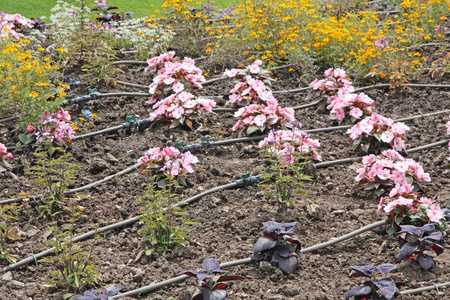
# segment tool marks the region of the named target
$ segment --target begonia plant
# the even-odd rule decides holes
[[[195,61],[192,59],[187,57],[182,60],[175,56],[175,52],[172,51],[154,58],[147,60],[148,65],[145,69],[145,71],[152,71],[157,73],[149,87],[149,93],[153,95],[146,103],[153,104],[165,98],[173,93],[177,93],[183,91],[191,92],[192,94],[194,88],[202,88],[201,82],[205,81],[202,70],[195,66]]]
[[[236,69],[226,70],[223,75],[235,81],[236,83],[234,87],[230,92],[229,103],[234,107],[240,107],[252,104],[256,104],[265,103],[269,100],[274,100],[273,94],[267,86],[270,85],[269,71],[260,68],[262,62],[259,59],[245,69]]]
[[[406,141],[405,134],[409,127],[400,122],[395,122],[391,119],[378,114],[373,115],[365,118],[356,124],[351,128],[347,130],[347,134],[349,134],[351,144],[350,148],[354,150],[360,146],[363,151],[367,152],[372,151],[378,153],[385,148],[391,148],[397,151],[404,151],[406,147],[405,142]]]
[[[318,151],[320,144],[318,140],[311,139],[309,134],[299,129],[302,125],[297,122],[298,126],[291,129],[283,130],[283,129],[270,131],[267,137],[259,143],[259,148],[267,148],[267,152],[280,158],[283,165],[292,165],[295,160],[294,153],[298,152],[300,156],[307,158],[311,158],[320,162],[322,159]]]
[[[416,225],[421,226],[430,223],[442,223],[444,216],[444,212],[438,205],[426,197],[419,196],[420,193],[412,193],[409,189],[400,195],[397,195],[393,197],[381,197],[378,206],[378,213],[382,210],[387,213],[392,225],[388,232],[390,234],[394,233],[398,226],[402,224]]]
[[[162,148],[158,147],[156,148],[151,148],[147,151],[138,160],[143,164],[139,171],[153,179],[160,188],[165,188],[167,183],[166,181],[167,177],[176,181],[177,185],[181,184],[187,187],[187,183],[184,175],[194,172],[194,165],[199,161],[197,157],[193,155],[188,151],[183,153],[173,147]]]
[[[286,125],[287,123],[295,120],[293,108],[282,108],[278,105],[278,101],[274,100],[267,100],[267,104],[253,104],[240,108],[233,116],[240,119],[235,124],[232,129],[234,132],[240,128],[246,129],[246,135],[249,135],[257,131],[266,132],[267,130],[280,128]]]
[[[348,89],[340,89],[335,95],[331,96],[327,99],[328,106],[326,107],[330,112],[329,118],[339,123],[343,123],[342,122],[351,124],[362,118],[366,117],[371,115],[375,109],[373,105],[374,100],[365,94],[361,93],[357,94],[348,92]]]
[[[77,138],[75,130],[76,126],[70,123],[71,117],[68,111],[65,111],[62,107],[58,112],[54,113],[45,112],[37,125],[28,125],[27,130],[28,132],[19,135],[19,140],[21,145],[26,145],[30,144],[34,146],[46,148],[45,149],[49,152],[50,156],[55,152],[57,148],[65,149],[69,147],[73,139]]]
[[[8,150],[6,146],[2,143],[0,143],[0,158],[2,161],[3,165],[0,165],[0,175],[8,169],[12,168],[11,167],[11,165],[6,161],[13,158],[13,154],[10,152],[8,152]]]
[[[154,121],[157,120],[172,120],[169,128],[173,128],[183,123],[191,129],[197,124],[201,127],[207,127],[207,114],[212,113],[212,109],[216,106],[216,102],[210,99],[202,98],[198,97],[193,94],[182,90],[177,92],[155,103],[153,107],[154,111],[150,112],[150,119]]]
[[[422,166],[412,159],[404,157],[394,150],[385,150],[378,156],[371,154],[362,158],[363,167],[356,170],[358,175],[355,179],[361,189],[370,190],[374,189],[376,194],[380,196],[386,192],[389,192],[389,197],[393,197],[407,193],[407,194],[421,190],[419,183],[420,180],[425,181],[431,181],[429,174],[425,172]]]
[[[330,97],[336,95],[339,90],[344,89],[350,93],[354,91],[354,88],[351,82],[347,79],[347,75],[345,70],[337,68],[338,69],[330,68],[324,72],[325,79],[320,80],[316,79],[309,85],[312,89],[312,92],[309,96],[313,98],[324,97]]]

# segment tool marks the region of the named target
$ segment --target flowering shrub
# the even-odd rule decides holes
[[[147,61],[148,65],[145,69],[145,71],[149,71],[155,68],[156,74],[157,74],[149,88],[149,93],[155,95],[145,103],[152,104],[167,97],[169,93],[173,92],[177,93],[183,91],[192,91],[193,87],[202,88],[201,82],[205,81],[202,70],[195,66],[195,63],[193,59],[185,57],[181,62],[178,57],[175,57],[175,52],[172,51],[151,59]]]
[[[345,89],[340,89],[337,94],[328,98],[327,103],[329,104],[327,108],[330,112],[330,119],[335,120],[339,123],[343,122],[348,120],[348,123],[353,123],[357,120],[362,118],[366,116],[370,116],[374,110],[373,101],[370,97],[363,93],[358,94],[350,93]]]
[[[358,175],[355,179],[360,187],[366,190],[376,189],[375,193],[379,196],[388,191],[389,191],[389,197],[401,196],[405,194],[409,194],[413,192],[417,192],[419,189],[418,180],[431,181],[429,174],[424,172],[423,167],[418,163],[412,159],[405,158],[394,150],[385,150],[380,155],[376,156],[372,154],[363,157],[362,162],[364,166],[357,170]]]
[[[27,128],[28,133],[20,134],[19,137],[20,142],[25,145],[35,142],[36,146],[46,148],[51,156],[54,153],[57,147],[66,148],[70,146],[72,140],[76,138],[75,126],[69,123],[71,117],[69,113],[62,108],[58,112],[54,113],[45,112],[38,125],[29,125]]]
[[[157,182],[159,187],[165,188],[166,184],[165,178],[173,180],[186,186],[187,184],[184,177],[187,173],[194,173],[194,164],[198,163],[198,158],[190,153],[189,151],[182,153],[174,147],[158,148],[151,148],[140,157],[139,160],[143,165],[140,170],[144,174],[153,177],[153,180]]]
[[[206,126],[207,120],[206,113],[212,113],[212,108],[216,106],[216,102],[212,100],[203,98],[199,98],[188,92],[181,91],[175,94],[173,94],[156,103],[153,107],[154,111],[150,113],[150,119],[154,120],[161,119],[173,120],[170,126],[172,128],[177,126],[180,124],[185,124],[192,129],[194,124],[193,122],[200,124],[202,126]]]
[[[170,128],[175,127],[181,124],[186,124],[191,130],[196,122],[202,126],[206,126],[206,113],[211,113],[217,102],[209,99],[198,98],[193,89],[194,87],[198,88],[202,88],[201,83],[205,80],[201,70],[195,66],[194,60],[185,57],[182,62],[175,56],[175,52],[171,51],[154,58],[147,60],[148,66],[144,70],[154,72],[156,76],[149,88],[150,93],[154,95],[146,104],[153,104],[154,111],[150,114],[150,118],[154,120],[159,119],[173,120]]]
[[[232,128],[234,132],[241,127],[247,128],[245,134],[249,135],[257,131],[265,132],[268,129],[273,129],[282,127],[287,123],[295,120],[293,108],[282,108],[278,106],[278,103],[275,99],[267,101],[267,104],[253,104],[240,108],[233,116],[239,119]]]
[[[386,118],[379,114],[375,114],[362,120],[346,131],[350,135],[351,149],[354,150],[359,146],[366,152],[368,152],[371,145],[376,151],[388,144],[396,151],[402,151],[406,148],[404,141],[406,141],[405,134],[409,127],[400,122],[394,122],[391,118]]]
[[[274,100],[272,93],[266,86],[266,84],[270,85],[269,71],[260,68],[262,61],[258,60],[245,68],[247,69],[236,69],[226,70],[223,75],[237,82],[236,85],[230,92],[229,102],[235,107],[246,106],[244,105],[264,103],[270,100]]]
[[[311,95],[313,98],[324,97],[328,98],[337,94],[339,90],[344,90],[350,93],[354,91],[354,87],[350,81],[346,79],[346,74],[345,70],[340,69],[328,68],[324,73],[325,79],[320,80],[316,79],[309,85],[313,91]]]
[[[5,160],[10,159],[14,158],[13,157],[12,153],[8,152],[7,151],[7,147],[2,143],[0,143],[0,160],[1,158],[4,166],[0,165],[0,174],[4,172],[11,167],[7,161]]]
[[[317,150],[320,145],[320,141],[308,138],[310,135],[298,128],[294,128],[291,130],[284,130],[270,131],[268,136],[258,144],[260,148],[267,148],[267,152],[271,155],[275,155],[281,160],[281,164],[286,165],[292,165],[296,159],[297,154],[303,158],[312,158],[321,162],[322,159]]]
[[[24,17],[19,14],[15,14],[13,15],[0,11],[0,41],[7,38],[11,37],[17,40],[20,38],[18,32],[26,28],[32,28],[32,21]]]
[[[310,93],[309,97],[316,98],[325,97],[327,104],[326,109],[330,111],[330,119],[340,122],[349,120],[349,123],[353,123],[357,120],[365,116],[370,116],[374,109],[373,103],[374,101],[364,93],[357,94],[353,93],[354,89],[352,82],[346,79],[346,72],[341,69],[330,68],[324,72],[325,79],[319,80],[315,79],[310,85],[312,88],[312,93]],[[321,105],[325,106],[325,102]]]
[[[56,67],[54,67],[48,57],[42,57],[42,52],[45,48],[38,48],[39,55],[27,49],[34,45],[30,40],[20,39],[18,41],[12,40],[0,43],[0,89],[2,96],[0,103],[0,117],[5,117],[18,115],[17,128],[23,131],[29,123],[37,123],[45,111],[57,111],[66,94],[63,89],[64,85],[58,82],[61,75],[56,72]],[[56,97],[52,96],[52,92],[56,90],[59,91]],[[52,101],[47,101],[50,97]]]
[[[444,212],[438,205],[426,197],[421,197],[416,193],[410,193],[406,192],[401,195],[403,196],[398,195],[391,197],[381,197],[378,206],[378,212],[384,210],[388,215],[390,220],[399,226],[402,223],[414,224],[421,226],[428,223],[436,222],[440,223],[444,217]]]

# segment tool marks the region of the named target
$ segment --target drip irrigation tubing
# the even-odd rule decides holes
[[[79,104],[93,100],[100,99],[106,97],[118,97],[122,96],[133,97],[151,97],[152,95],[153,94],[145,93],[121,92],[119,93],[106,93],[104,94],[96,92],[88,95],[87,95],[76,97],[72,99],[66,97],[66,100],[61,104],[64,106],[72,104]]]
[[[78,188],[72,189],[64,192],[65,195],[70,194],[88,189],[110,180],[117,176],[124,175],[132,172],[138,169],[138,168],[143,165],[139,162],[117,173],[108,176],[102,179],[97,181]],[[43,194],[38,194],[40,195],[37,195],[26,197],[13,198],[9,199],[2,200],[0,201],[0,205],[2,205],[19,202],[23,201],[25,199],[31,199],[35,200],[41,198]]]
[[[5,122],[12,121],[18,119],[18,116],[10,116],[12,117],[8,117],[1,119],[0,120],[0,124]]]
[[[410,290],[401,291],[400,293],[401,295],[414,294],[418,294],[423,292],[430,291],[434,290],[439,291],[439,288],[443,288],[450,287],[450,282],[445,282],[447,283],[435,284],[431,286],[424,287]]]
[[[235,188],[245,187],[252,184],[256,183],[262,179],[262,175],[257,175],[255,176],[251,176],[247,179],[239,179],[232,183],[227,184],[216,187],[177,203],[172,206],[175,207],[179,207],[188,204],[192,203],[207,195],[226,189]],[[78,242],[92,237],[98,234],[111,230],[131,225],[136,222],[140,219],[142,215],[140,215],[135,217],[112,224],[101,228],[95,229],[71,239],[72,243]],[[37,260],[46,256],[52,253],[55,249],[55,247],[46,250],[35,255],[31,255],[31,256],[18,262],[11,264],[1,269],[0,268],[0,273],[1,273],[16,269],[21,266],[34,262],[35,262],[37,266]]]
[[[386,219],[381,221],[370,224],[350,233],[335,239],[319,244],[301,250],[302,253],[306,253],[316,251],[321,249],[335,244],[348,239],[365,232],[387,224],[390,222]],[[114,296],[113,296],[108,299],[116,299],[127,296],[134,296],[140,294],[144,294],[158,289],[176,283],[183,281],[190,277],[186,275],[182,275],[177,277],[173,278],[157,283],[146,286]],[[232,261],[220,264],[221,268],[231,267],[233,266],[245,264],[252,262],[251,258],[247,258],[239,260]]]
[[[124,175],[132,172],[138,169],[142,164],[141,163],[137,163],[117,173],[108,176],[100,180],[81,187],[69,190],[64,192],[64,194],[70,194],[88,189],[110,180],[117,176]],[[255,141],[260,140],[264,138],[264,136],[256,136],[258,137],[242,138],[225,140],[212,143],[212,142],[203,143],[203,144],[190,145],[189,151],[201,148],[208,148],[205,144],[214,145],[225,145],[239,142],[248,141]],[[318,169],[320,168],[324,168],[335,165],[353,162],[362,159],[362,157],[354,157],[352,158],[348,158],[313,164],[314,168]],[[417,147],[406,151],[408,153],[412,153],[420,151],[447,144],[450,140],[449,138],[445,140]],[[2,205],[24,201],[22,200],[27,199],[33,198],[31,199],[35,200],[41,198],[42,194],[32,196],[15,198],[0,200],[0,205]],[[181,149],[185,150],[187,146],[186,146]]]
[[[75,140],[89,137],[116,131],[121,129],[125,129],[133,127],[138,128],[141,130],[151,125],[153,120],[148,119],[144,119],[133,122],[126,122],[121,125],[118,125],[113,127],[90,133],[79,136],[74,139]],[[394,120],[394,122],[403,122],[426,117],[433,116],[446,113],[450,113],[450,109],[437,112],[422,114],[404,118]],[[312,133],[327,132],[337,130],[342,130],[351,128],[354,125],[341,125],[343,126],[338,126],[321,128],[306,130],[304,131],[308,133]],[[222,145],[230,144],[236,142],[255,141],[263,139],[266,136],[260,136],[256,137],[235,139],[231,139],[231,142],[225,142],[222,144],[220,142],[211,142],[206,146],[210,147],[214,145]],[[213,110],[213,112],[233,112],[237,110],[230,108],[218,108]],[[316,105],[320,101],[317,101],[304,105],[292,108],[294,109],[302,109]],[[198,149],[203,147],[191,146],[192,149]]]

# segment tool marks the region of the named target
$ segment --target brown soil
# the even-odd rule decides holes
[[[384,214],[376,213],[377,199],[373,194],[354,190],[355,170],[362,165],[358,162],[316,169],[314,181],[303,186],[309,195],[295,197],[296,202],[285,215],[278,215],[276,204],[259,185],[213,193],[184,208],[188,219],[199,224],[190,228],[189,241],[185,247],[178,246],[166,256],[156,253],[136,259],[138,252],[149,247],[138,232],[144,226],[140,221],[131,226],[104,233],[97,238],[81,242],[82,247],[94,246],[98,271],[101,276],[99,288],[110,288],[125,284],[133,289],[172,278],[181,270],[200,269],[203,259],[211,258],[226,262],[250,257],[255,243],[262,233],[262,222],[273,220],[283,222],[297,221],[295,233],[305,247],[328,241],[385,218]],[[246,276],[248,280],[235,282],[228,289],[230,299],[342,299],[351,288],[362,284],[363,278],[348,278],[349,266],[365,262],[375,265],[386,263],[396,264],[399,268],[389,275],[401,290],[405,290],[450,281],[450,252],[447,245],[444,253],[435,259],[435,266],[429,271],[422,271],[414,261],[397,263],[395,259],[401,245],[398,239],[388,239],[385,226],[337,244],[308,254],[299,261],[299,269],[292,275],[283,274],[281,270],[267,262],[255,263],[227,268],[228,273]],[[167,130],[160,123],[142,132],[123,130],[76,141],[71,146],[71,162],[83,166],[74,187],[86,185],[118,172],[136,163],[138,158],[150,147],[172,146],[176,141],[184,141],[184,145],[199,143],[201,135],[210,135],[212,142],[239,136],[230,130],[235,121],[232,113],[219,113],[212,117],[210,129],[202,131],[189,131],[178,128]],[[138,172],[132,172],[82,192],[85,197],[78,204],[85,208],[75,224],[75,233],[82,233],[139,215],[144,204],[136,201],[144,192],[145,177]],[[264,166],[264,160],[255,141],[195,151],[200,160],[197,173],[187,176],[193,186],[182,190],[179,197],[183,200],[209,189],[235,181],[246,172],[259,173],[258,168]],[[394,119],[442,110],[450,108],[450,95],[448,90],[428,88],[402,90],[379,89],[368,92],[381,114]],[[45,263],[37,263],[0,274],[0,299],[61,299],[62,292],[47,288],[48,272],[56,267]],[[81,108],[87,108],[99,116],[90,123],[77,122],[83,134],[124,123],[127,115],[135,114],[138,119],[147,118],[149,110],[144,98],[130,97],[112,97],[93,101],[83,105],[71,105],[69,109],[74,119],[81,117]],[[446,160],[449,151],[446,146],[441,146],[408,155],[422,164],[433,180],[424,184],[427,195],[445,208],[450,198],[449,170]],[[35,211],[29,209],[27,213],[19,213],[18,220],[22,239],[7,242],[7,250],[23,259],[47,249],[46,244],[55,237],[47,227],[48,220],[38,219]],[[448,113],[407,122],[410,127],[407,146],[411,148],[446,139],[445,127]],[[23,165],[34,160],[29,149],[14,150],[14,171],[19,177],[18,182],[8,177],[1,179],[1,199],[17,197],[21,191],[31,194],[36,193],[28,181]],[[313,138],[320,139],[323,161],[359,156],[364,153],[350,151],[347,134],[342,130],[333,132],[313,134]],[[194,294],[199,287],[195,278],[147,294],[126,299],[185,299]],[[296,111],[296,118],[308,129],[332,126],[326,114],[311,108]],[[151,79],[141,66],[121,66],[125,72],[117,79],[134,83],[149,84]],[[308,84],[297,80],[296,76],[285,69],[274,73],[279,79],[273,86],[273,90],[295,88]],[[307,103],[302,92],[276,95],[281,106],[295,106]],[[1,142],[11,146],[16,143],[18,133],[9,122],[0,127]],[[226,95],[232,86],[230,82],[223,81],[204,87],[203,95]],[[400,299],[444,299],[449,292],[444,290],[402,297]],[[146,92],[138,89],[117,85],[99,87],[99,92],[131,91]],[[416,83],[446,84],[448,78],[432,79],[424,73]],[[78,96],[86,94],[87,85],[72,91]],[[318,206],[314,213],[308,211],[306,202],[311,202]],[[354,86],[371,85],[368,81],[354,80]],[[108,212],[102,219],[94,212],[100,209]],[[226,100],[218,100],[218,106],[223,106]],[[5,261],[0,261],[0,267],[8,266]],[[75,77],[74,73],[68,72],[66,77]]]

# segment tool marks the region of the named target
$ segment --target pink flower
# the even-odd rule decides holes
[[[382,197],[381,196],[378,204],[377,211],[378,212],[380,212],[384,205],[384,198]]]
[[[426,213],[431,222],[440,222],[444,215],[443,211],[438,207],[436,203],[430,205],[430,209],[427,210]]]
[[[229,77],[229,78],[233,78],[238,74],[238,70],[236,69],[232,69],[230,70],[226,70],[223,75]]]
[[[2,143],[0,143],[0,155],[2,154],[6,154],[7,152],[7,147]]]
[[[34,131],[35,129],[36,128],[32,125],[28,125],[27,127],[27,131],[30,132]]]

